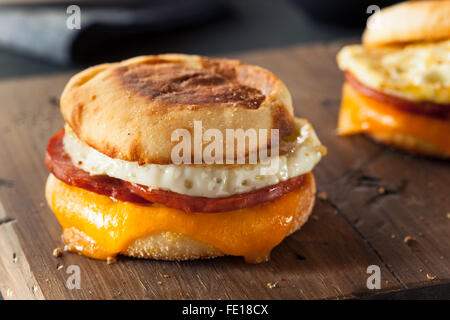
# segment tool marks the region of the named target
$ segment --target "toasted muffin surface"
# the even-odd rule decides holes
[[[414,42],[420,42],[437,41],[450,38],[450,1],[446,0],[438,1],[406,1],[383,9],[371,17],[373,23],[369,23],[370,27],[366,29],[363,35],[363,44],[368,47],[376,47],[394,44],[402,44]]]
[[[270,72],[259,67],[244,64],[235,60],[205,58],[198,56],[175,54],[166,54],[155,56],[143,56],[117,63],[98,65],[85,70],[74,76],[67,85],[61,97],[61,111],[66,121],[82,141],[110,157],[130,161],[136,161],[141,164],[149,163],[164,164],[172,163],[171,150],[178,143],[171,140],[172,133],[177,129],[187,129],[192,135],[194,128],[194,121],[201,121],[203,130],[217,129],[225,135],[225,129],[280,129],[280,137],[290,134],[295,125],[290,94],[282,82]],[[270,134],[266,144],[252,147],[253,149],[271,145]],[[253,151],[247,146],[246,153]]]
[[[401,133],[394,133],[390,132],[388,133],[373,133],[369,134],[375,141],[394,147],[419,155],[432,157],[439,158],[450,158],[450,154],[444,151],[422,138],[417,136]]]

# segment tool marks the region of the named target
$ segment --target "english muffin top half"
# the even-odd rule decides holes
[[[175,129],[187,129],[192,135],[194,131],[194,121],[201,121],[203,131],[210,129],[219,129],[224,137],[224,151],[225,145],[226,129],[279,129],[280,138],[288,135],[295,129],[295,121],[290,94],[284,84],[270,72],[257,66],[247,65],[235,60],[206,58],[198,56],[175,54],[166,54],[155,56],[143,56],[116,63],[98,65],[77,74],[69,81],[61,97],[61,109],[64,119],[82,141],[110,157],[140,163],[171,164],[171,150],[179,142],[170,140]],[[265,145],[260,144],[255,148],[270,147],[270,132]],[[246,153],[252,152],[251,145],[246,144]]]
[[[373,15],[369,24],[371,27],[365,29],[362,39],[363,45],[367,47],[372,48],[389,45],[399,45],[417,42],[424,42],[444,40],[450,38],[450,1],[446,0],[440,0],[436,1],[409,1],[400,3],[384,9]]]

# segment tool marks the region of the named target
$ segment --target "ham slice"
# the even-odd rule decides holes
[[[443,119],[450,119],[450,104],[440,104],[428,101],[422,101],[418,102],[412,101],[391,95],[386,94],[374,89],[370,88],[366,86],[354,77],[351,73],[347,72],[345,75],[345,78],[348,83],[359,92],[365,95],[394,106],[397,108],[407,112],[419,114],[426,116]]]

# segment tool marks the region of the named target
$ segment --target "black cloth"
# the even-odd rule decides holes
[[[227,11],[226,6],[219,0],[164,0],[130,5],[97,5],[79,4],[81,11],[81,29],[69,29],[66,24],[67,20],[71,14],[66,12],[69,5],[0,5],[0,45],[7,47],[24,54],[31,55],[62,64],[86,61],[106,47],[110,50],[126,45],[128,39],[138,36],[148,35],[150,42],[153,34],[202,23],[217,17]]]

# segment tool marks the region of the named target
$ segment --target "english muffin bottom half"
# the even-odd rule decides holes
[[[186,260],[226,255],[243,256],[247,262],[262,262],[269,258],[271,250],[306,222],[314,206],[316,187],[312,170],[326,152],[308,121],[294,117],[290,95],[283,83],[267,70],[232,60],[175,54],[132,58],[122,62],[95,66],[75,75],[68,83],[61,97],[61,110],[66,123],[64,129],[52,137],[48,144],[45,161],[50,172],[45,189],[47,202],[63,228],[63,237],[67,249],[97,259],[108,259],[120,254],[135,257],[168,260]],[[186,163],[175,163],[171,153],[176,144],[171,136],[174,131],[182,129],[194,136],[199,122],[202,134],[211,129],[225,140],[228,130],[255,130],[257,145],[246,144],[241,155],[246,160],[263,149],[278,150],[271,159],[277,164],[269,171],[266,163],[258,157],[256,162],[235,163],[238,157],[215,157],[216,163],[195,162],[195,155]],[[261,139],[262,129],[278,131],[278,138]],[[201,137],[200,151],[205,152],[210,144]],[[215,145],[227,148],[226,140]],[[194,145],[187,150],[196,152]]]
[[[450,1],[416,1],[397,4],[382,10],[371,18],[373,22],[364,32],[362,45],[350,45],[343,48],[337,56],[339,68],[345,72],[345,83],[343,87],[341,109],[338,122],[338,132],[343,135],[366,133],[377,141],[419,154],[443,158],[450,157],[450,113]]]

